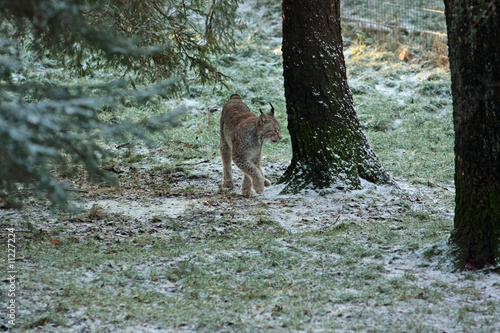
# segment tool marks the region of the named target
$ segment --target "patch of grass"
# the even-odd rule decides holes
[[[67,324],[67,320],[66,320],[59,315],[49,314],[41,314],[37,316],[34,319],[26,325],[29,328],[36,328],[42,326],[48,326],[63,327]]]
[[[384,165],[394,176],[406,179],[414,179],[426,183],[448,183],[452,181],[454,169],[452,111],[449,74],[440,69],[434,69],[425,74],[419,72],[419,66],[394,62],[390,64],[382,60],[382,56],[373,51],[374,71],[366,71],[365,54],[352,53],[347,63],[350,84],[354,89],[354,100],[356,109],[368,139]]]
[[[30,331],[69,331],[76,327],[91,331],[150,330],[221,331],[370,331],[381,332],[494,331],[498,326],[499,304],[477,286],[489,277],[479,273],[446,275],[447,255],[446,242],[453,224],[450,217],[454,193],[441,187],[451,187],[453,182],[453,131],[449,74],[447,70],[399,60],[392,49],[351,42],[347,61],[348,77],[359,118],[370,143],[388,170],[398,178],[416,185],[413,193],[393,189],[387,196],[369,190],[359,195],[348,194],[332,201],[334,205],[352,207],[325,218],[323,226],[295,206],[306,208],[308,200],[289,202],[288,198],[275,200],[261,197],[242,199],[235,191],[203,192],[212,177],[193,169],[199,161],[219,159],[219,113],[209,109],[220,109],[231,93],[240,93],[253,112],[268,109],[268,100],[275,106],[283,134],[281,143],[264,145],[264,163],[286,165],[291,157],[290,137],[287,131],[278,25],[264,31],[261,27],[242,25],[238,32],[241,42],[235,52],[217,57],[218,68],[229,76],[226,87],[193,86],[186,95],[168,101],[157,99],[139,108],[132,103],[118,110],[104,106],[100,116],[111,122],[137,120],[168,112],[186,100],[195,106],[180,118],[180,124],[150,136],[156,148],[150,153],[131,148],[102,163],[118,176],[119,185],[115,188],[94,187],[82,183],[92,200],[120,198],[159,208],[169,204],[171,199],[203,198],[170,215],[154,211],[150,216],[137,219],[109,212],[100,204],[79,215],[60,212],[57,229],[42,216],[28,222],[21,216],[20,226],[27,225],[16,246],[23,266],[21,283],[23,312],[15,329]],[[247,14],[254,17],[259,9],[278,23],[280,19],[279,0],[258,1],[259,8]],[[288,214],[299,211],[293,218],[303,219],[304,229],[290,230],[274,215],[277,206]],[[48,78],[67,79],[64,73],[54,71]],[[278,168],[269,175],[275,181],[281,174]],[[61,241],[57,247],[50,243],[55,238]]]
[[[390,230],[391,220],[376,223],[344,222],[329,230],[296,233],[282,232],[282,227],[262,213],[264,208],[257,205],[254,213],[255,221],[233,220],[229,215],[195,213],[192,221],[167,220],[163,225],[171,236],[137,235],[110,246],[98,241],[84,240],[55,247],[40,239],[23,250],[31,264],[23,278],[27,304],[35,304],[59,295],[57,302],[52,301],[52,317],[39,321],[21,319],[19,325],[44,330],[55,323],[62,328],[68,328],[87,317],[114,330],[141,324],[172,328],[181,326],[208,331],[229,329],[241,331],[268,329],[280,331],[321,329],[333,324],[345,330],[380,329],[394,331],[425,324],[418,319],[426,307],[439,305],[450,285],[436,282],[422,287],[416,273],[406,271],[395,277],[388,277],[391,269],[388,258],[408,255],[430,240],[442,238],[437,234],[427,239],[416,237],[424,225],[433,224],[427,219],[422,220],[409,209],[404,230]],[[452,313],[468,327],[478,327],[464,311],[440,310],[423,316],[448,316]],[[455,290],[457,294],[483,299],[477,289],[471,287]],[[397,323],[387,313],[405,308],[408,318]],[[425,251],[421,260],[430,260],[441,255],[437,246]],[[474,311],[485,312],[483,304]],[[489,305],[490,317],[496,313]],[[153,223],[163,223],[159,216]],[[43,315],[40,308],[33,315]],[[414,249],[404,243],[415,243]]]
[[[103,218],[106,214],[103,209],[102,207],[101,207],[97,204],[93,204],[93,205],[89,211],[88,214],[88,218],[91,220],[99,220]]]

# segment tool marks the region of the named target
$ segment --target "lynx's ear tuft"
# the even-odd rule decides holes
[[[261,115],[260,116],[260,120],[263,124],[266,123],[266,119],[264,115],[264,113],[260,108],[259,110]]]
[[[273,117],[275,113],[275,110],[272,104],[271,103],[270,101],[269,103],[271,107],[271,109],[270,113]]]

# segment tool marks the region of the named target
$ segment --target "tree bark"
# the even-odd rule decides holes
[[[345,189],[360,188],[360,177],[375,183],[390,183],[391,179],[370,147],[361,127],[353,106],[353,100],[347,81],[340,21],[340,1],[322,0],[283,0],[283,40],[284,80],[288,119],[288,127],[292,141],[293,157],[290,165],[280,181],[288,184],[283,191],[296,193],[305,188],[320,189],[334,188]]]
[[[494,265],[500,256],[500,46],[500,1],[470,0],[445,0],[450,67],[452,80],[453,114],[455,133],[455,169],[456,203],[454,227],[450,241],[455,255],[457,268],[462,269],[476,269]]]

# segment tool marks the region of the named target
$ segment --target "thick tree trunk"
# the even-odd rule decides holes
[[[283,0],[283,41],[284,79],[288,118],[288,127],[292,141],[293,157],[290,165],[280,182],[288,183],[285,192],[297,192],[305,188],[321,189],[332,188],[352,189],[360,187],[360,177],[376,183],[389,183],[391,179],[370,147],[361,129],[360,123],[354,110],[352,95],[347,83],[340,19],[340,1],[322,0]]]
[[[450,66],[452,82],[453,113],[455,132],[455,163],[456,207],[453,233],[450,240],[455,252],[458,268],[480,268],[494,264],[500,255],[500,1],[460,0],[445,0]]]

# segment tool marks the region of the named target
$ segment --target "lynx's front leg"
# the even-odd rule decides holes
[[[225,141],[222,137],[220,143],[220,148],[223,164],[223,187],[227,188],[231,188],[234,187],[234,183],[232,175],[232,164],[231,157],[232,153],[231,148]]]
[[[250,177],[246,174],[244,174],[244,176],[242,184],[242,196],[246,197],[248,198],[253,196],[252,185],[252,181]]]
[[[264,192],[265,177],[263,177],[261,172],[257,166],[251,161],[236,155],[237,156],[233,156],[233,160],[238,167],[243,171],[244,175],[242,186],[242,195],[246,196],[250,196],[251,190],[252,185],[258,195]]]
[[[255,158],[253,159],[253,163],[257,166],[261,174],[264,179],[264,186],[267,187],[271,186],[271,184],[270,180],[265,177],[261,167],[261,156],[260,154]]]
[[[266,187],[270,187],[271,185],[271,181],[269,179],[265,178],[264,173],[263,175],[262,169],[259,168],[261,172],[264,179],[264,186]]]

